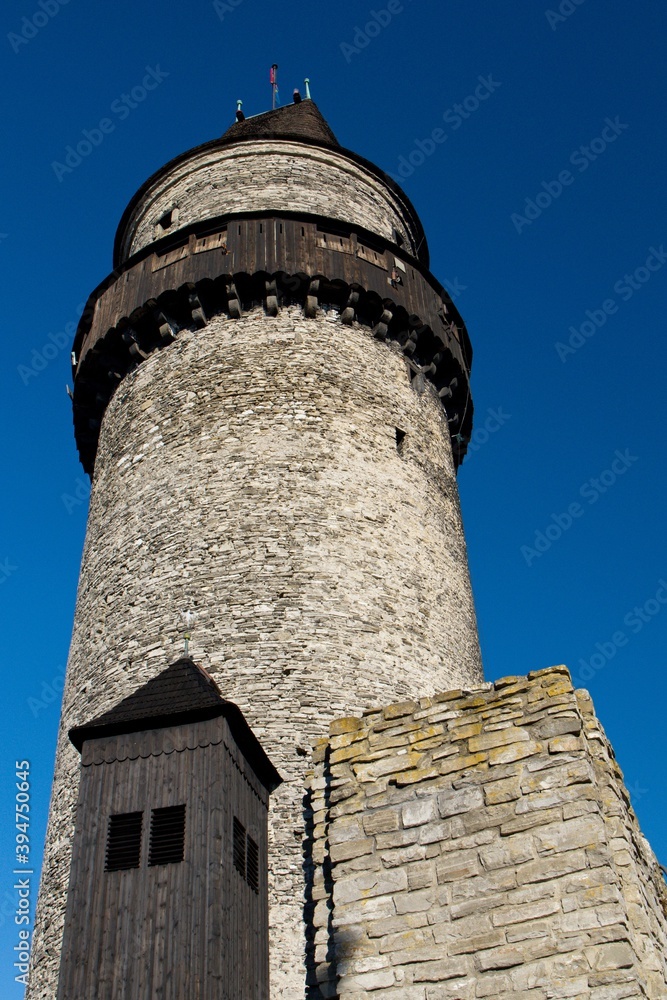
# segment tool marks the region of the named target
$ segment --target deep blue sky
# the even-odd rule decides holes
[[[0,794],[8,816],[1,828],[0,907],[0,993],[20,998],[11,970],[14,760],[29,759],[32,773],[32,850],[36,864],[41,853],[58,721],[58,690],[68,650],[86,511],[86,480],[76,459],[67,394],[70,329],[87,294],[110,270],[115,224],[132,194],[150,173],[181,151],[218,135],[232,122],[238,97],[249,115],[269,108],[268,66],[277,61],[282,101],[309,75],[313,96],[341,142],[394,174],[436,129],[441,140],[402,182],[427,228],[433,272],[453,290],[474,344],[473,386],[478,432],[459,479],[487,679],[565,662],[590,691],[625,773],[644,831],[666,864],[663,676],[667,641],[667,607],[654,598],[667,574],[664,394],[667,214],[665,202],[664,51],[667,8],[654,0],[636,6],[612,0],[560,4],[573,13],[556,21],[540,3],[479,0],[364,2],[345,0],[329,5],[243,0],[217,12],[210,0],[161,4],[71,0],[36,31],[23,18],[43,20],[37,0],[21,0],[2,8],[0,85],[5,99],[0,246],[4,318],[3,408],[5,485],[0,567],[5,659]],[[59,180],[52,165],[106,116],[115,126],[90,155]],[[142,82],[147,65],[169,75],[122,119],[113,103]],[[563,360],[557,351],[588,318],[590,325]],[[555,523],[574,503],[577,514],[558,539]],[[549,547],[534,555],[536,534],[551,525]],[[535,218],[529,225],[518,219],[541,191]],[[364,31],[374,9],[386,25]],[[35,34],[25,45],[9,35]],[[595,669],[581,670],[596,652]]]

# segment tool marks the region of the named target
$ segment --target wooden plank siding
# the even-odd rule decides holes
[[[194,234],[172,237],[171,243],[146,256],[137,255],[96,299],[92,322],[83,322],[78,331],[76,345],[79,361],[107,332],[145,303],[185,284],[243,273],[251,275],[257,271],[314,274],[321,274],[330,279],[359,284],[385,298],[391,298],[410,313],[417,313],[426,324],[444,307],[451,321],[452,335],[460,341],[463,322],[446,292],[422,265],[398,248],[365,231],[356,231],[329,220],[317,222],[277,216],[249,218],[239,216],[221,221],[216,232],[203,236]],[[405,271],[398,270],[405,284],[392,286],[389,280],[397,257],[405,266]],[[328,236],[329,249],[324,246],[323,235]],[[172,246],[176,238],[180,238],[180,246]]]
[[[109,399],[124,376],[152,352],[170,343],[181,329],[204,326],[208,318],[219,313],[237,316],[239,310],[265,305],[268,312],[290,302],[306,303],[311,279],[320,279],[315,298],[323,309],[333,308],[375,329],[386,308],[381,335],[398,341],[419,370],[424,370],[439,392],[453,383],[454,397],[446,390],[456,461],[463,454],[472,429],[472,408],[468,386],[472,353],[466,329],[448,294],[424,266],[397,246],[367,231],[326,219],[290,217],[290,213],[230,216],[197,224],[162,240],[127,262],[123,270],[107,279],[90,298],[77,332],[74,355],[74,422],[78,448],[85,470],[92,473],[100,423]],[[362,291],[358,302],[347,309],[351,289]]]
[[[221,717],[208,721],[85,742],[57,1000],[184,1000],[264,999],[268,994],[267,792],[236,745],[226,720]],[[151,809],[186,803],[184,860],[180,863],[148,866],[148,851]],[[143,810],[140,868],[105,872],[105,855],[109,815]],[[232,821],[236,815],[260,847],[259,894],[253,891],[232,864]]]

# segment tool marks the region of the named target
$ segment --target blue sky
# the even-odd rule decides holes
[[[269,66],[277,61],[282,101],[308,76],[315,99],[341,142],[399,177],[425,223],[434,275],[447,283],[467,324],[475,352],[473,382],[477,428],[459,480],[487,679],[563,663],[590,692],[624,771],[643,829],[663,863],[667,863],[662,688],[667,632],[667,551],[664,528],[665,462],[664,394],[667,216],[663,83],[666,7],[654,0],[632,7],[617,0],[564,0],[559,4],[466,0],[343,1],[320,7],[250,0],[154,4],[22,0],[3,7],[0,70],[4,107],[0,257],[4,315],[2,532],[0,570],[5,658],[0,795],[10,819],[0,828],[0,990],[6,998],[23,995],[13,978],[14,763],[27,758],[31,774],[31,861],[39,865],[87,505],[87,480],[77,462],[67,392],[71,332],[88,293],[110,271],[114,230],[127,201],[150,173],[181,151],[220,134],[232,122],[238,97],[249,115],[270,108]],[[67,173],[54,166],[106,117],[114,127]],[[132,93],[152,70],[153,90]]]

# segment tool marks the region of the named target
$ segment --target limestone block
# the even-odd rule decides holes
[[[385,809],[364,815],[362,819],[363,830],[368,835],[373,835],[398,830],[400,825],[400,811],[397,807],[392,809]]]
[[[405,828],[420,826],[430,822],[438,817],[439,802],[435,797],[416,799],[408,803],[402,807],[402,823]]]
[[[380,1000],[396,996],[422,982],[431,1000],[471,1000],[502,995],[503,1000],[568,1000],[630,996],[661,1000],[667,996],[667,923],[662,903],[667,896],[654,859],[639,832],[620,783],[619,772],[598,721],[581,713],[590,704],[572,693],[568,677],[560,668],[474,692],[432,697],[433,706],[447,705],[452,714],[439,746],[424,745],[424,779],[402,787],[392,777],[392,794],[408,796],[393,804],[387,818],[371,804],[386,793],[363,782],[362,799],[371,809],[362,820],[364,832],[390,871],[405,871],[408,884],[392,893],[393,915],[369,911],[374,898],[340,902],[333,910],[334,930],[362,924],[369,940],[377,940],[382,925],[382,954],[391,958],[395,979],[392,986],[371,991]],[[482,735],[507,742],[512,731],[529,732],[541,735],[489,747],[468,755],[468,767],[431,775],[431,763],[446,764],[463,758],[460,747]],[[415,713],[398,716],[411,740],[418,742],[413,725],[417,714],[428,727],[430,709],[421,702]],[[350,871],[351,860],[333,864],[334,897],[339,878],[346,884],[369,875]],[[388,761],[400,758],[399,728],[382,750]],[[520,748],[519,756],[492,764],[491,755]],[[366,724],[370,743],[377,723],[369,716]],[[432,856],[414,854],[416,848],[433,850]],[[566,748],[554,754],[554,741]]]
[[[520,728],[512,726],[508,728],[499,730],[494,732],[483,732],[482,734],[470,737],[468,744],[469,748],[472,753],[493,748],[503,747],[524,741],[528,741],[532,738],[529,732]]]
[[[391,895],[407,888],[408,881],[406,872],[400,869],[396,870],[390,870],[379,872],[363,872],[348,878],[342,878],[337,880],[335,885],[334,896],[335,905],[343,904],[347,902],[362,899],[368,899],[375,896]]]
[[[445,818],[469,811],[484,804],[484,796],[482,790],[476,787],[453,792],[442,792],[438,795],[437,802],[438,810],[441,817]]]
[[[491,805],[513,801],[517,799],[521,796],[520,780],[519,774],[515,774],[508,778],[505,778],[487,783],[484,787],[484,801],[486,805]]]

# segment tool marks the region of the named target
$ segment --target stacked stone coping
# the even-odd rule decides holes
[[[206,218],[249,211],[284,210],[328,217],[365,228],[393,242],[399,233],[408,252],[418,257],[420,251],[415,223],[405,203],[377,174],[335,150],[286,140],[248,140],[238,144],[197,151],[167,172],[161,172],[140,198],[125,226],[125,234],[121,244],[121,261],[155,241],[157,221],[168,211],[178,207],[178,228]]]
[[[619,1000],[628,996],[663,1000],[667,994],[667,894],[656,858],[641,833],[620,770],[586,691],[574,691],[566,667],[554,667],[521,677],[508,677],[469,691],[452,691],[415,702],[396,704],[332,723],[329,739],[318,744],[307,799],[311,838],[306,847],[306,864],[311,878],[306,907],[308,930],[308,996],[416,1000],[478,1000],[503,996],[507,1000]]]

